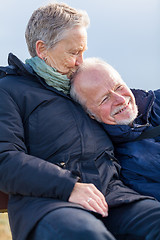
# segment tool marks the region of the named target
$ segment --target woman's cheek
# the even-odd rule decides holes
[[[76,58],[72,57],[71,56],[68,60],[68,67],[70,68],[75,67],[76,63]]]

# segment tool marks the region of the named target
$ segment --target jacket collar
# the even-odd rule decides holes
[[[55,92],[60,95],[67,98],[71,99],[71,97],[70,96],[65,94],[61,91],[59,91],[53,87],[50,86],[46,84],[46,82],[41,77],[37,75],[29,64],[26,64],[24,63],[13,54],[11,53],[9,53],[8,58],[8,62],[9,66],[5,67],[0,67],[0,78],[1,78],[7,75],[17,75],[28,76],[36,78],[36,80],[40,82],[44,87],[51,91]]]
[[[148,119],[150,114],[151,108],[154,102],[155,96],[153,91],[146,91],[138,89],[131,89],[135,97],[136,103],[138,107],[138,116],[135,122],[138,124],[146,124],[148,123]]]
[[[29,65],[25,64],[14,55],[11,53],[9,53],[8,58],[8,63],[9,65],[5,67],[0,67],[0,76],[1,78],[7,75],[33,75],[33,71],[32,69]]]

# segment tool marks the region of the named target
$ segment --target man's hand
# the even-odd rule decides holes
[[[93,184],[79,183],[77,182],[74,187],[69,199],[69,203],[70,202],[76,203],[81,205],[85,208],[92,211],[96,212],[100,214],[104,217],[108,216],[108,206],[103,195]]]

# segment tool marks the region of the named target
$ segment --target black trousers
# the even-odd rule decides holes
[[[91,240],[143,240],[160,240],[160,202],[152,200],[142,200],[136,202],[120,206],[109,210],[109,216],[105,218],[99,217],[98,218],[91,213],[87,211],[75,208],[61,208],[53,211],[49,213],[39,222],[30,236],[28,240]]]

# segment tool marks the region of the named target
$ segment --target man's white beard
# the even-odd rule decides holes
[[[115,120],[115,121],[117,124],[118,125],[131,125],[136,118],[138,114],[138,108],[136,104],[135,107],[135,108],[133,112],[131,112],[130,116],[126,119],[119,120]]]

